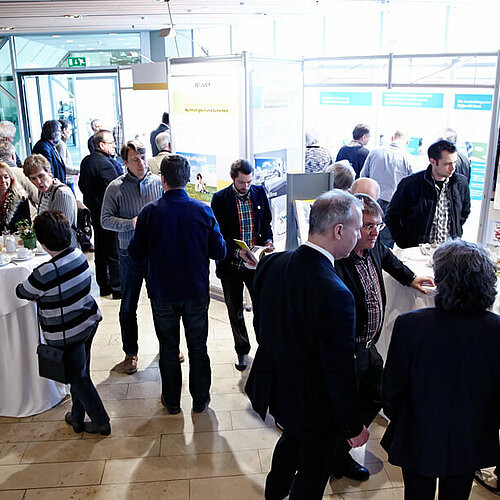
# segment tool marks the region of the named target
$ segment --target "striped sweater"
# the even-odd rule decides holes
[[[73,343],[86,339],[92,329],[102,318],[98,306],[90,293],[91,283],[91,276],[87,260],[80,250],[69,247],[53,258],[37,267],[26,280],[17,286],[16,293],[19,298],[37,301],[40,317],[40,323],[43,334],[48,343],[55,346],[63,344],[63,319],[61,315],[61,303],[63,307],[65,334],[67,343]],[[59,283],[61,287],[62,302],[60,296]]]

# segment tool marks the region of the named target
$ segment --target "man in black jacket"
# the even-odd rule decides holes
[[[83,195],[84,204],[90,209],[94,231],[95,263],[96,281],[100,288],[100,295],[112,294],[115,299],[121,298],[119,275],[118,252],[117,238],[115,232],[103,229],[100,222],[102,205],[105,191],[110,182],[123,173],[120,165],[114,158],[115,144],[112,132],[102,129],[93,136],[94,152],[84,158],[81,163],[80,170],[79,187]]]
[[[421,243],[441,244],[448,239],[462,236],[462,227],[470,213],[470,194],[467,180],[463,175],[456,173],[457,154],[455,145],[445,140],[440,140],[429,146],[428,153],[430,164],[427,169],[409,176],[401,180],[387,210],[385,221],[395,241],[400,248],[414,247]]]
[[[252,186],[253,176],[253,166],[248,160],[240,159],[232,163],[230,173],[233,183],[226,188],[214,194],[211,205],[225,240],[227,249],[226,259],[217,262],[216,272],[221,281],[235,344],[235,348],[238,359],[235,368],[241,371],[246,369],[248,363],[247,356],[250,350],[250,345],[243,314],[243,288],[245,283],[251,295],[255,268],[248,268],[252,263],[246,255],[246,251],[237,246],[235,239],[245,241],[249,248],[256,246],[266,246],[268,251],[274,251],[271,223],[272,217],[269,203],[265,189],[261,186]]]
[[[281,500],[290,493],[290,500],[318,500],[322,498],[331,468],[331,461],[335,448],[347,439],[352,447],[363,446],[370,434],[363,425],[356,394],[354,363],[354,298],[336,274],[334,268],[335,259],[347,257],[358,240],[361,223],[361,206],[352,195],[337,189],[319,196],[311,209],[308,241],[294,251],[277,253],[264,258],[258,266],[255,278],[253,301],[255,331],[259,345],[245,389],[256,412],[265,420],[267,410],[283,427],[284,431],[275,448],[270,472],[266,481],[265,500]]]
[[[158,155],[160,151],[156,143],[156,139],[157,135],[170,129],[169,122],[169,113],[165,112],[162,115],[162,121],[158,127],[151,132],[150,137],[150,141],[152,152],[152,156],[154,157]]]
[[[382,270],[387,272],[404,286],[410,286],[426,294],[423,284],[434,285],[432,277],[418,277],[393,254],[391,250],[380,241],[379,233],[383,228],[383,211],[376,201],[366,194],[357,194],[356,197],[363,202],[363,224],[361,228],[361,236],[349,257],[335,261],[335,269],[337,273],[354,296],[356,309],[355,360],[357,392],[363,415],[363,424],[368,427],[381,409],[381,387],[383,371],[383,361],[375,346],[379,337],[383,323],[386,299]],[[339,450],[334,462],[333,473],[337,478],[343,476],[357,480],[368,480],[369,471],[356,462],[349,454],[350,448],[346,442]]]

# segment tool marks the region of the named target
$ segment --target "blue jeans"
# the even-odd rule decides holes
[[[211,372],[210,361],[207,351],[208,321],[208,313],[209,297],[201,299],[173,302],[161,302],[151,301],[154,324],[160,347],[159,365],[162,382],[162,395],[167,405],[173,407],[180,406],[182,378],[179,356],[180,328],[180,319],[182,318],[187,343],[190,367],[189,378],[189,388],[193,401],[193,405],[202,405],[208,400],[211,381]]]
[[[130,257],[127,250],[119,249],[119,263],[120,283],[122,294],[119,315],[123,349],[126,355],[136,355],[138,351],[138,338],[137,307],[140,293],[146,270],[146,260],[140,261],[136,261]]]
[[[86,413],[95,424],[100,426],[109,422],[109,417],[104,407],[101,399],[90,377],[90,358],[91,346],[98,324],[96,323],[94,332],[84,341],[78,342],[74,344],[70,344],[64,347],[64,353],[63,357],[65,368],[68,378],[72,400],[72,407],[71,412],[73,420],[76,424],[83,424]]]

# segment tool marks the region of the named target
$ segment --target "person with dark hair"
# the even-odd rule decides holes
[[[433,277],[418,277],[394,255],[392,251],[381,242],[378,236],[383,227],[383,211],[376,201],[366,194],[358,194],[354,196],[363,203],[363,224],[360,231],[361,235],[350,255],[335,262],[335,271],[354,296],[356,312],[355,357],[357,393],[362,411],[364,425],[368,428],[382,407],[381,394],[383,367],[383,360],[376,347],[382,328],[385,313],[386,299],[383,270],[403,285],[412,287],[425,294],[424,284],[434,286]],[[350,448],[346,442],[337,451],[332,473],[337,477],[345,476],[355,480],[367,480],[370,472],[354,460],[349,453]]]
[[[30,220],[30,212],[28,199],[24,190],[18,188],[15,178],[7,164],[0,161],[0,234],[4,231],[8,231],[13,232],[17,231],[17,223],[23,220]]]
[[[70,121],[66,119],[60,119],[59,122],[61,126],[61,140],[56,145],[57,150],[63,160],[65,165],[66,183],[74,193],[74,176],[79,174],[80,168],[73,164],[72,158],[66,143],[71,137],[73,133],[73,127]]]
[[[237,357],[236,368],[241,371],[245,370],[248,364],[248,354],[250,350],[250,344],[243,314],[243,290],[245,284],[252,295],[252,284],[255,272],[255,268],[244,250],[235,243],[235,239],[242,240],[251,248],[255,246],[266,246],[269,251],[274,251],[273,236],[271,225],[272,217],[269,203],[265,189],[261,186],[252,185],[254,166],[246,159],[239,159],[232,163],[230,170],[230,175],[233,182],[230,186],[217,192],[213,196],[211,205],[226,242],[227,250],[226,258],[217,262],[216,274],[221,280],[224,296],[234,340]]]
[[[64,161],[55,147],[61,141],[61,126],[58,120],[49,120],[44,123],[42,129],[41,138],[35,145],[32,150],[32,154],[41,154],[50,162],[53,177],[58,178],[61,182],[66,183],[66,169]]]
[[[156,143],[156,139],[157,135],[163,132],[170,130],[169,119],[169,113],[165,112],[162,115],[162,120],[159,126],[151,132],[150,137],[150,141],[152,152],[152,157],[156,157],[161,151]]]
[[[365,161],[370,151],[365,147],[368,143],[370,139],[370,129],[368,125],[362,124],[357,124],[352,132],[353,139],[350,143],[341,147],[336,158],[336,162],[344,160],[348,160],[356,172],[356,178],[358,178]]]
[[[48,210],[60,210],[68,220],[72,228],[76,228],[77,222],[77,202],[74,194],[67,185],[52,176],[50,165],[44,156],[36,154],[32,154],[26,158],[23,168],[24,174],[38,190],[37,215]],[[72,247],[79,247],[75,229],[72,229]]]
[[[253,292],[254,324],[258,347],[245,389],[256,412],[265,421],[268,411],[284,429],[274,451],[271,469],[266,479],[265,498],[271,500],[285,498],[311,500],[321,499],[331,471],[331,462],[334,451],[344,440],[354,447],[363,446],[370,434],[364,425],[356,394],[354,355],[355,303],[352,295],[335,272],[336,259],[347,257],[358,240],[362,217],[360,202],[347,192],[335,189],[318,197],[311,208],[308,240],[294,251],[275,253],[262,259],[257,268]]]
[[[467,500],[469,496],[475,470],[496,466],[500,451],[498,434],[500,409],[500,316],[488,311],[494,303],[496,292],[495,267],[486,248],[457,239],[448,241],[439,246],[433,256],[436,287],[435,307],[422,309],[399,316],[395,322],[384,374],[383,393],[383,408],[390,422],[381,444],[388,453],[390,463],[402,467],[406,500],[431,500],[435,499],[436,481],[439,477],[439,500]]]
[[[65,420],[76,433],[86,432],[94,434],[109,435],[111,431],[108,415],[90,377],[90,354],[92,341],[102,318],[98,307],[90,292],[91,286],[91,275],[86,258],[80,250],[71,246],[71,226],[61,211],[47,211],[35,217],[34,228],[38,241],[52,258],[35,269],[26,280],[17,286],[16,293],[19,298],[29,300],[36,300],[39,312],[41,330],[48,345],[60,348],[64,351],[63,360],[72,398],[72,408],[65,416]],[[86,413],[90,418],[91,422],[84,422]]]
[[[209,292],[209,259],[221,260],[225,256],[226,246],[211,208],[201,201],[189,197],[185,188],[190,179],[190,165],[183,156],[172,155],[163,159],[161,166],[161,176],[164,193],[160,199],[149,203],[139,212],[134,233],[127,252],[133,260],[146,262],[146,284],[151,304],[156,334],[160,345],[159,365],[162,384],[161,402],[170,414],[180,413],[182,377],[179,355],[180,318],[183,322],[189,357],[189,388],[193,401],[192,411],[199,414],[206,409],[210,401],[211,369],[207,348]]]
[[[122,146],[121,156],[124,161],[127,172],[111,182],[106,189],[103,200],[101,214],[101,225],[106,230],[113,231],[118,234],[120,283],[122,295],[120,306],[119,316],[123,350],[125,354],[123,369],[128,375],[137,372],[138,354],[138,334],[137,309],[140,293],[146,270],[146,263],[145,259],[138,261],[132,259],[128,253],[128,245],[133,236],[138,215],[142,208],[148,203],[159,199],[163,193],[160,177],[151,173],[146,165],[146,150],[143,144],[132,140]]]
[[[115,152],[115,144],[112,132],[102,129],[93,136],[95,151],[83,159],[80,166],[79,187],[82,193],[85,206],[90,210],[94,232],[95,262],[96,281],[100,288],[100,295],[105,296],[111,294],[114,299],[121,298],[118,257],[118,247],[116,235],[113,231],[105,230],[101,224],[101,210],[105,191],[108,185],[123,173],[121,166],[114,158]]]
[[[385,221],[395,241],[400,248],[406,248],[416,246],[421,243],[440,244],[448,239],[462,236],[462,228],[470,213],[470,194],[467,179],[462,175],[455,172],[457,156],[455,144],[445,140],[440,140],[431,145],[428,150],[430,164],[426,170],[416,173],[401,180],[387,210]]]
[[[468,157],[457,149],[457,157],[456,172],[465,176],[470,184],[471,172],[471,167],[470,162]],[[454,129],[450,128],[446,128],[441,131],[439,139],[447,140],[456,145],[457,141],[457,133]]]
[[[92,134],[89,138],[87,143],[89,152],[89,154],[93,153],[96,147],[94,139],[94,135],[98,132],[103,129],[102,123],[100,119],[93,119],[90,124],[92,132]]]

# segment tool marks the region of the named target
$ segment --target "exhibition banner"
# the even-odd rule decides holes
[[[479,110],[491,111],[492,107],[493,97],[492,95],[480,94],[455,94],[454,109]]]
[[[372,92],[340,92],[322,91],[320,94],[320,105],[337,105],[360,106],[372,106]]]
[[[487,151],[487,143],[483,143],[471,142],[472,148],[470,159],[471,169],[470,192],[471,200],[482,200],[484,185],[486,167]]]
[[[408,107],[417,108],[443,108],[444,94],[442,93],[413,93],[391,92],[383,92],[382,101],[382,106]]]
[[[186,152],[176,152],[180,155],[183,156],[189,161],[190,167],[190,181],[186,187],[187,193],[192,197],[206,202],[210,202],[213,195],[216,191],[217,182],[216,159],[216,155],[209,155],[197,154]]]

